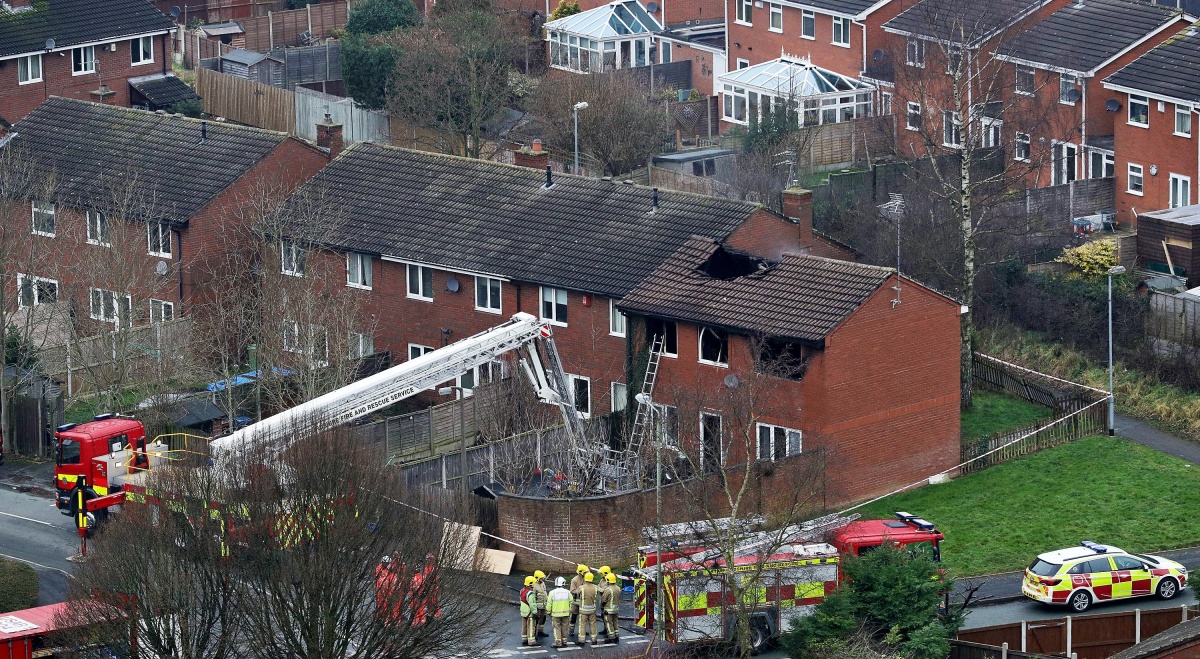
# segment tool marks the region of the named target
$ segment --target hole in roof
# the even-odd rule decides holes
[[[755,274],[769,269],[769,263],[762,259],[745,253],[727,249],[723,246],[717,248],[707,260],[700,266],[700,270],[710,277],[725,280],[730,280]]]

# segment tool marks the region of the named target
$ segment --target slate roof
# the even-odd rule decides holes
[[[206,137],[201,144],[202,125],[199,120],[51,96],[14,126],[7,148],[20,148],[33,155],[40,167],[55,174],[54,201],[75,208],[92,208],[103,202],[132,173],[154,204],[142,213],[148,219],[184,222],[287,138],[283,133],[207,121]]]
[[[1048,0],[922,0],[884,24],[885,30],[910,34],[952,43],[959,43],[967,36],[969,43],[963,44],[972,48],[1044,5]]]
[[[890,269],[811,256],[785,255],[777,262],[764,262],[765,270],[731,279],[714,278],[701,268],[722,246],[710,239],[693,237],[623,299],[617,306],[626,312],[725,328],[744,333],[760,333],[769,337],[820,343],[895,272]]]
[[[1176,18],[1180,12],[1170,7],[1126,0],[1085,0],[1082,4],[1074,2],[1056,12],[1019,35],[1002,48],[1003,55],[1046,66],[1080,72],[1090,72],[1125,49]]]
[[[1105,83],[1143,91],[1148,94],[1187,101],[1200,101],[1200,30],[1188,27],[1104,80]]]
[[[394,257],[401,260],[618,297],[623,296],[693,234],[724,238],[759,209],[757,204],[661,190],[659,211],[652,213],[652,193],[650,188],[554,173],[554,187],[544,190],[545,172],[520,167],[358,142],[346,150],[297,192],[316,190],[327,200],[345,210],[344,226],[330,247]]]
[[[166,32],[174,28],[174,23],[146,0],[40,0],[34,4],[34,9],[10,13],[0,9],[0,57],[44,51],[47,38],[55,39],[55,49],[59,50],[80,44],[102,41],[113,41],[138,35]]]
[[[172,74],[156,75],[128,79],[130,85],[144,96],[155,109],[161,108],[166,109],[182,101],[199,98],[192,88]]]

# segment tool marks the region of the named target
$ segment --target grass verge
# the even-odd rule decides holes
[[[979,389],[974,392],[972,409],[962,414],[961,421],[961,435],[964,440],[973,440],[999,433],[1028,427],[1040,421],[1049,419],[1054,415],[1049,408],[999,392]]]
[[[39,588],[39,579],[35,570],[27,564],[0,559],[0,613],[35,607]]]
[[[1200,468],[1121,438],[1090,437],[1032,454],[950,482],[896,495],[858,510],[866,518],[883,518],[901,509],[933,521],[946,536],[942,558],[955,576],[971,576],[1022,569],[1039,553],[1073,546],[1085,539],[1116,545],[1126,550],[1145,552],[1200,544],[1200,524],[1196,524],[1195,511],[1200,509]]]

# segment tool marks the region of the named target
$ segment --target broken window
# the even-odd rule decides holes
[[[699,360],[704,363],[719,365],[728,365],[728,333],[716,328],[701,326],[699,330]]]

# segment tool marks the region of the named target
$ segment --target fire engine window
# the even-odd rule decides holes
[[[81,447],[78,441],[69,439],[65,439],[60,442],[59,449],[58,464],[78,464],[80,460]]]
[[[857,554],[861,556],[869,553],[877,549],[882,545],[876,544],[874,545],[868,545],[860,546],[857,550]]]

